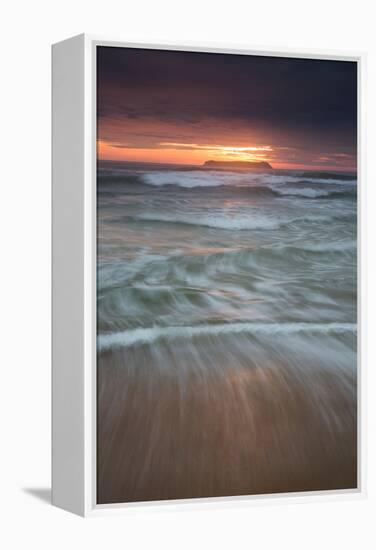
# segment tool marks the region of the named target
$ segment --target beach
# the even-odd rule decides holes
[[[228,171],[101,161],[98,166],[97,201],[98,208],[97,333],[97,502],[106,503],[345,489],[357,487],[357,319],[356,178],[355,174],[276,170],[269,172]]]

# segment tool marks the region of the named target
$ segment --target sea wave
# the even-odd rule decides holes
[[[213,171],[207,172],[197,170],[195,171],[173,171],[151,172],[142,175],[140,180],[143,184],[159,187],[171,186],[184,189],[207,188],[221,188],[230,189],[235,192],[262,198],[275,197],[287,197],[315,199],[326,198],[343,198],[356,196],[356,188],[355,181],[335,179],[310,178],[302,180],[300,175],[295,176],[275,174],[231,174]]]
[[[305,171],[300,174],[302,178],[303,177],[307,177],[313,179],[317,179],[329,181],[339,181],[337,180],[346,181],[356,181],[356,174],[352,173],[345,173],[325,171]]]
[[[304,251],[311,252],[343,252],[355,250],[357,245],[355,240],[350,241],[326,242],[301,244],[299,247],[289,247],[292,248],[297,248]]]
[[[129,216],[129,218],[138,221],[145,221],[178,224],[190,225],[229,230],[239,230],[276,229],[281,226],[281,222],[264,217],[234,217],[232,218],[218,215],[194,216],[193,214],[189,215],[174,215],[153,213],[149,214],[145,213],[137,216]]]
[[[189,339],[196,336],[205,335],[238,334],[243,333],[252,335],[263,334],[269,335],[305,333],[335,333],[339,334],[351,332],[356,333],[356,324],[352,323],[307,323],[303,322],[287,323],[263,323],[240,322],[236,323],[228,323],[208,325],[188,326],[174,326],[141,328],[105,334],[99,334],[97,340],[97,348],[100,352],[112,349],[128,347],[133,345],[142,344],[149,344],[161,340]]]
[[[344,189],[329,189],[306,187],[278,187],[270,186],[276,195],[285,196],[289,196],[309,198],[325,198],[334,197],[332,198],[351,197],[356,195],[356,188]]]
[[[348,177],[339,175],[330,177],[315,177],[309,173],[292,175],[290,174],[277,174],[241,173],[235,173],[219,171],[209,171],[195,170],[189,171],[168,170],[164,171],[153,171],[138,175],[142,182],[148,185],[160,187],[163,186],[175,186],[185,188],[231,186],[229,187],[244,186],[255,187],[259,184],[266,186],[269,184],[284,184],[297,183],[317,185],[318,184],[347,184],[357,182],[353,177],[350,180]],[[302,177],[306,178],[302,183]]]
[[[150,172],[143,174],[143,182],[146,184],[156,186],[163,186],[170,185],[187,188],[202,187],[215,187],[225,185],[232,183],[244,181],[244,174],[232,174],[229,179],[229,175],[223,172],[206,172],[197,170],[189,172],[170,170],[172,171]]]
[[[126,216],[126,220],[137,221],[156,222],[182,225],[197,226],[234,231],[259,230],[269,230],[278,229],[296,223],[327,223],[336,220],[345,220],[351,217],[348,213],[340,215],[334,213],[331,216],[302,214],[301,216],[279,219],[258,215],[254,216],[233,216],[233,217],[218,215],[173,214],[166,214],[155,212]]]

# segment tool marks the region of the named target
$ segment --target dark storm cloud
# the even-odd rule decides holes
[[[102,117],[121,117],[133,119],[151,117],[168,122],[184,122],[195,123],[207,118],[226,120],[240,119],[246,122],[263,122],[296,129],[325,129],[329,127],[352,131],[356,128],[356,63],[348,62],[233,55],[100,47],[98,51],[98,114]]]

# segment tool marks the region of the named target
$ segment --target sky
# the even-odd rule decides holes
[[[357,112],[357,67],[355,62],[224,54],[201,53],[99,46],[97,50],[97,150],[99,159],[200,165],[207,160],[224,160],[267,161],[275,168],[335,170],[356,170]]]

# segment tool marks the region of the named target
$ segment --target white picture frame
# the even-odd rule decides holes
[[[293,502],[334,499],[364,498],[366,491],[365,414],[365,369],[364,365],[365,335],[364,325],[365,317],[364,291],[365,287],[365,256],[362,252],[365,244],[365,230],[363,216],[366,190],[364,149],[365,121],[364,111],[365,53],[355,53],[350,55],[339,52],[253,49],[248,46],[243,48],[214,44],[132,44],[83,34],[52,45],[52,186],[53,244],[52,267],[53,274],[52,295],[53,299],[52,358],[52,501],[54,505],[83,516],[113,513],[120,510],[134,510],[144,506],[149,508],[170,507],[214,507],[248,505],[271,502]],[[153,502],[98,505],[96,499],[96,203],[96,46],[136,47],[169,50],[257,55],[355,61],[358,66],[358,486],[354,489],[303,493],[290,493],[255,496],[212,498]]]

